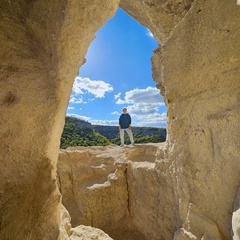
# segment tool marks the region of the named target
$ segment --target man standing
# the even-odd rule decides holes
[[[127,112],[127,108],[123,108],[123,112],[120,117],[119,120],[119,127],[120,135],[121,145],[119,146],[123,147],[124,145],[124,132],[125,130],[128,134],[132,145],[134,145],[133,135],[131,129],[131,117]]]

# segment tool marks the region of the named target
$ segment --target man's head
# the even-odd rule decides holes
[[[122,111],[124,112],[122,113],[127,113],[127,108],[124,107]]]

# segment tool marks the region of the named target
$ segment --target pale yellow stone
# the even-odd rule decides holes
[[[85,226],[81,225],[77,227],[72,229],[73,232],[70,238],[70,240],[114,240],[110,237],[105,233],[99,229],[89,226]]]
[[[1,0],[0,17],[0,167],[0,240],[42,240],[69,239],[68,228],[64,220],[66,215],[62,214],[61,196],[58,188],[56,175],[60,141],[66,111],[73,82],[79,68],[85,61],[85,54],[95,34],[115,13],[119,6],[143,25],[149,28],[160,45],[154,52],[152,60],[153,77],[164,98],[168,108],[167,143],[161,151],[157,151],[155,161],[149,146],[139,152],[131,152],[125,165],[126,154],[112,149],[106,159],[108,168],[101,165],[86,171],[86,165],[82,166],[84,171],[83,178],[87,179],[89,194],[103,205],[97,198],[99,191],[103,196],[106,190],[111,191],[113,196],[120,190],[119,203],[115,196],[96,217],[97,224],[101,224],[100,215],[110,217],[108,210],[113,209],[112,202],[117,203],[116,211],[106,223],[112,227],[119,221],[125,218],[126,222],[117,228],[119,232],[112,229],[109,234],[116,239],[125,236],[129,238],[153,240],[186,237],[198,238],[206,236],[210,239],[224,239],[239,238],[239,208],[233,208],[239,186],[240,162],[240,45],[240,8],[235,1],[215,0],[105,0],[89,1],[85,0],[59,1],[35,0]],[[78,179],[72,179],[70,174],[64,191],[65,199],[74,200],[70,189]],[[85,214],[75,202],[72,209],[80,209],[74,214],[68,209],[73,220],[79,215],[83,217],[93,215],[88,210]],[[93,199],[84,209],[98,209]],[[78,197],[84,199],[83,193],[88,192],[83,188],[76,192]],[[112,168],[113,156],[118,159],[119,164]],[[88,160],[92,157],[80,151],[79,154]],[[189,216],[189,205],[194,205],[194,209]],[[185,227],[188,219],[191,228]],[[102,177],[95,179],[94,174]],[[144,161],[146,155],[150,161]],[[193,223],[200,220],[201,224]],[[126,202],[126,193],[129,195]]]

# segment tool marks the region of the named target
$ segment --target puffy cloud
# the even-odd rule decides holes
[[[127,107],[129,113],[130,111],[132,115],[139,116],[150,115],[158,112],[158,110],[159,106],[156,104],[135,104],[131,105]]]
[[[145,118],[138,118],[138,121],[133,121],[133,128],[134,126],[145,127],[158,127],[156,128],[162,127],[166,128],[167,117],[166,113],[159,114],[157,113],[155,114],[153,114],[145,116]]]
[[[92,119],[89,117],[77,114],[67,113],[67,116],[75,117],[76,118],[89,122],[93,125],[104,125],[117,126],[119,122],[118,119],[112,120],[104,120]]]
[[[156,88],[152,87],[148,87],[145,89],[134,89],[125,93],[125,95],[123,99],[118,98],[116,102],[118,104],[123,104],[128,105],[127,107],[128,111],[132,117],[133,119],[133,125],[138,126],[155,126],[157,127],[162,126],[162,127],[166,126],[167,117],[165,113],[160,114],[159,112],[159,108],[165,106],[163,97],[160,95],[160,91]]]
[[[89,78],[85,78],[77,76],[75,79],[72,90],[72,95],[77,95],[84,94],[85,90],[86,91],[92,94],[97,98],[104,98],[106,92],[110,92],[113,91],[113,87],[109,84],[101,80],[92,80]]]
[[[132,122],[133,126],[142,126],[161,127],[165,127],[167,119],[166,113],[161,114],[159,111],[160,107],[163,107],[164,111],[164,100],[160,93],[158,89],[154,87],[148,87],[145,89],[139,89],[137,88],[129,91],[122,95],[121,96],[121,92],[114,95],[115,102],[122,105],[128,109],[128,111],[132,117]],[[96,81],[85,78],[77,77],[75,82],[70,100],[70,103],[86,103],[83,99],[84,95],[79,94],[89,93],[93,94],[95,98],[99,98],[104,97],[105,93],[114,89],[108,84],[101,81]],[[115,126],[118,125],[118,119],[121,114],[117,108],[116,111],[110,113],[116,117],[116,120],[105,120],[93,119],[86,116],[82,116],[78,114],[73,114],[68,112],[67,116],[73,116],[84,120],[89,122],[94,125],[111,125]],[[67,109],[70,110],[75,110],[72,106]],[[94,99],[88,98],[88,102]]]
[[[92,119],[91,122],[92,125],[102,125],[113,126],[117,126],[119,122],[117,118],[117,120],[100,120]]]
[[[125,104],[127,102],[123,100],[122,101],[119,97],[119,99],[117,99],[116,104]]]
[[[119,92],[119,93],[114,95],[114,99],[119,99],[121,95],[121,92]]]
[[[79,97],[77,98],[73,96],[71,96],[70,99],[70,101],[68,102],[73,103],[87,103],[85,102],[84,102],[82,97]]]
[[[152,87],[148,87],[145,89],[137,89],[139,88],[126,92],[123,100],[119,98],[118,98],[116,103],[119,104],[136,104],[134,103],[143,104],[152,104],[165,105],[163,97],[160,95],[160,91],[156,88]]]
[[[167,114],[165,112],[160,114],[159,112],[155,111],[156,112],[151,111],[151,113],[147,112],[140,114],[141,113],[135,114],[137,113],[131,114],[131,108],[129,108],[129,112],[133,118],[133,126],[146,126],[153,127],[166,127],[167,118]]]
[[[115,111],[110,114],[114,115],[118,115],[121,114],[117,111]]]
[[[159,114],[159,106],[156,104],[135,104],[127,107],[128,111],[134,119],[135,118],[136,118],[138,125],[142,122],[144,123],[142,126],[145,124],[147,127],[147,125],[149,126],[154,124],[156,125],[160,123],[166,123],[167,117],[166,113]]]
[[[77,114],[71,114],[67,113],[67,116],[69,116],[81,119],[81,120],[88,121],[89,123],[90,117],[84,116]]]

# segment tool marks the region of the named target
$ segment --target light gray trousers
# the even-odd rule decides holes
[[[131,142],[131,144],[134,144],[133,136],[132,131],[128,128],[124,129],[120,129],[120,135],[121,145],[125,144],[124,143],[124,131],[126,131],[127,132]]]

